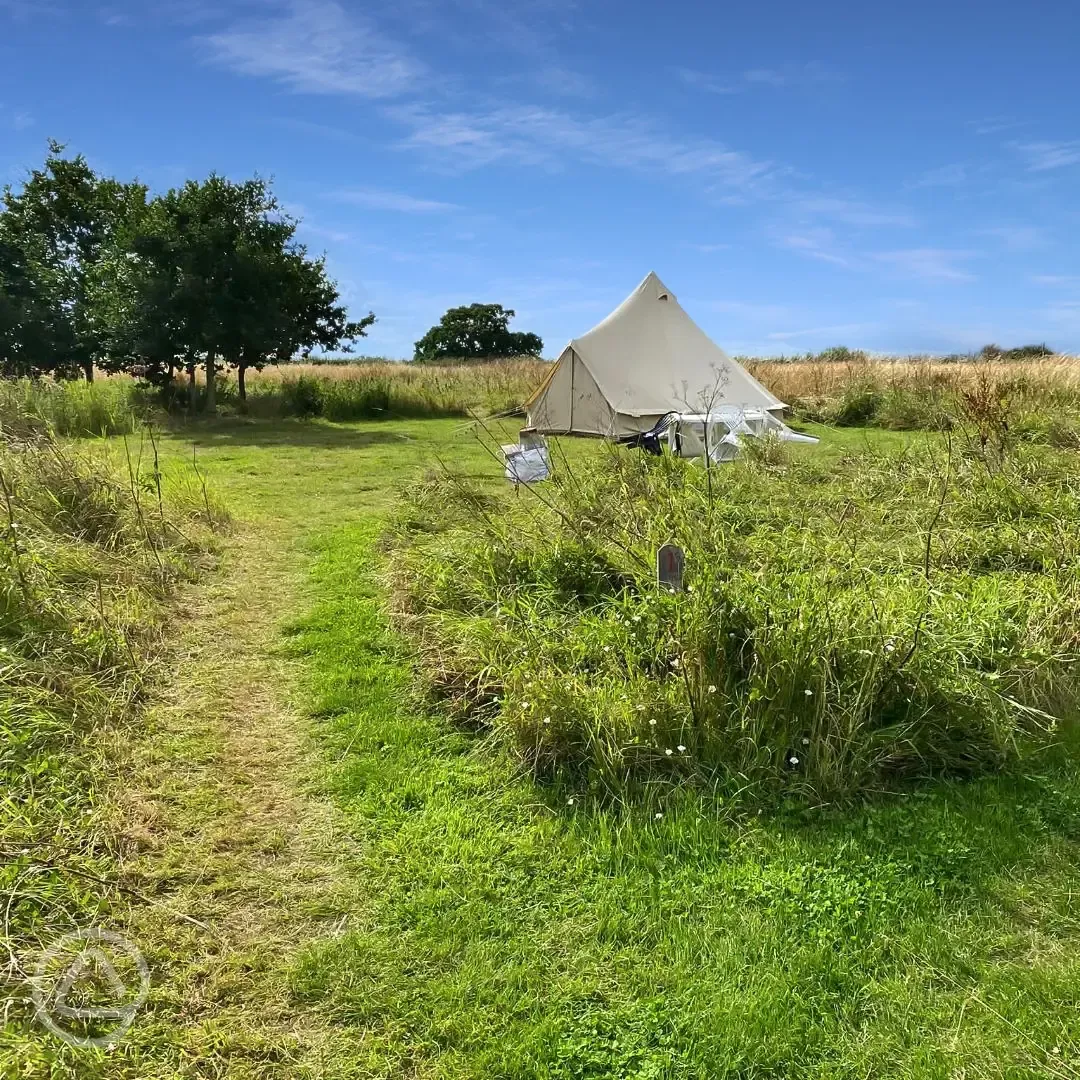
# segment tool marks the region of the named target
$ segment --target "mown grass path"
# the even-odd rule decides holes
[[[219,580],[194,592],[171,685],[125,766],[128,881],[155,901],[131,907],[130,934],[148,954],[156,977],[151,1002],[117,1052],[74,1062],[78,1075],[158,1077],[793,1077],[837,1080],[869,1077],[1080,1078],[1080,777],[1074,765],[1033,764],[1028,774],[934,787],[869,805],[748,815],[692,793],[670,800],[659,819],[637,807],[598,807],[522,779],[497,749],[415,705],[410,664],[381,611],[375,538],[394,491],[432,452],[491,477],[493,464],[451,421],[336,427],[328,425],[238,426],[198,433],[198,461],[243,520]],[[175,437],[169,455],[190,458],[191,440]]]
[[[154,973],[151,998],[121,1046],[111,1054],[60,1050],[56,1075],[156,1077],[333,1076],[340,1063],[356,1057],[363,1037],[297,1001],[289,982],[304,946],[335,935],[362,906],[365,883],[354,866],[358,843],[320,782],[325,764],[310,736],[310,716],[303,703],[304,666],[289,646],[289,628],[311,605],[310,567],[315,539],[349,521],[371,530],[392,499],[395,486],[420,468],[420,446],[473,447],[457,422],[427,422],[420,434],[409,424],[372,425],[367,431],[316,424],[232,425],[165,438],[162,457],[166,470],[194,460],[238,518],[218,572],[184,592],[166,682],[148,712],[144,735],[118,751],[114,788],[123,884],[146,898],[115,914],[125,933],[144,951]]]

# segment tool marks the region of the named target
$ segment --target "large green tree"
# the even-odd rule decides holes
[[[89,381],[104,351],[90,297],[90,283],[99,262],[120,225],[145,207],[146,187],[137,183],[127,184],[98,176],[81,155],[67,159],[62,145],[52,141],[43,168],[32,171],[18,191],[7,186],[0,197],[0,371],[11,374],[70,376],[82,372]]]
[[[297,223],[284,214],[266,182],[256,179],[237,184],[214,174],[202,183],[192,181],[152,201],[146,212],[121,232],[97,274],[96,307],[103,321],[113,366],[136,366],[151,381],[168,381],[176,365],[186,369],[193,404],[197,367],[206,367],[206,410],[216,409],[217,374],[223,365],[237,367],[243,396],[246,369],[284,360],[317,347],[347,350],[375,319],[373,314],[358,322],[350,321],[323,261],[311,258],[296,238]]]
[[[539,356],[544,344],[540,337],[531,333],[513,332],[509,330],[509,321],[515,317],[515,312],[500,305],[476,303],[449,309],[436,326],[431,328],[415,345],[414,360],[424,362],[452,359],[484,359],[515,356]]]

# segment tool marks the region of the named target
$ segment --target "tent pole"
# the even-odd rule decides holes
[[[573,431],[574,404],[575,394],[575,373],[577,360],[576,351],[571,349],[571,390],[570,413],[568,434]]]

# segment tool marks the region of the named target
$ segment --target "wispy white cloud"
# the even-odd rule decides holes
[[[855,227],[913,227],[916,223],[914,217],[906,211],[879,207],[861,200],[844,197],[800,196],[791,201],[790,208],[797,213],[805,216],[826,218]]]
[[[103,25],[114,28],[124,28],[136,25],[136,19],[130,14],[115,7],[103,7],[97,11],[97,17]]]
[[[836,239],[832,230],[827,228],[813,228],[794,232],[782,232],[775,236],[775,242],[779,247],[794,251],[807,257],[841,267],[849,267],[853,264],[850,256],[840,253],[837,249]]]
[[[872,258],[881,263],[891,267],[904,275],[931,281],[965,282],[974,280],[974,275],[956,264],[962,263],[976,256],[977,252],[936,248],[915,248],[875,253]]]
[[[402,144],[406,148],[434,153],[449,167],[473,168],[504,161],[557,168],[569,158],[593,164],[656,170],[675,176],[694,174],[706,177],[723,189],[744,192],[763,188],[779,171],[777,166],[710,139],[669,134],[645,115],[621,114],[603,117],[583,117],[541,106],[514,106],[485,111],[442,112],[420,105],[393,107],[391,115],[412,130]]]
[[[6,127],[18,131],[23,131],[33,127],[36,121],[32,115],[25,111],[8,107],[0,102],[0,127]]]
[[[347,11],[337,0],[291,0],[274,16],[242,20],[223,30],[200,39],[211,62],[241,74],[273,78],[298,92],[325,94],[349,94],[372,98],[394,97],[411,88],[424,72],[423,66],[403,47],[382,34],[365,16]]]
[[[970,121],[969,125],[977,135],[987,136],[1024,126],[1021,122],[1012,117],[1005,115],[998,115]]]
[[[745,81],[752,84],[779,87],[789,85],[790,76],[771,69],[753,69],[742,73]]]
[[[713,254],[731,249],[732,245],[725,243],[694,243],[689,245],[692,249],[704,254]]]
[[[1033,226],[996,226],[977,230],[977,234],[990,237],[999,240],[1009,251],[1026,251],[1035,250],[1047,246],[1048,240],[1044,230]]]
[[[837,73],[828,71],[814,62],[802,66],[781,69],[755,68],[732,74],[722,75],[684,67],[675,68],[675,74],[686,85],[709,93],[726,95],[744,92],[756,87],[783,88],[842,82],[844,78]]]
[[[676,76],[686,85],[709,93],[725,95],[737,94],[746,88],[729,77],[723,77],[693,69],[680,67],[675,69]]]
[[[335,192],[331,197],[337,201],[344,202],[370,209],[415,214],[442,213],[459,209],[456,205],[451,203],[416,197],[403,193],[373,189],[355,189]]]
[[[968,178],[968,167],[961,163],[952,163],[925,171],[908,186],[915,188],[930,188],[964,185]]]
[[[1009,144],[1010,148],[1019,153],[1026,163],[1028,172],[1042,172],[1080,164],[1080,139],[1069,141],[1049,141],[1013,142]]]

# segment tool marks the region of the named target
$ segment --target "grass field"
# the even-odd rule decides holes
[[[108,920],[145,949],[155,976],[149,1002],[124,1042],[112,1053],[65,1050],[31,1027],[10,1029],[3,1053],[10,1076],[165,1077],[1076,1077],[1080,1071],[1076,892],[1080,886],[1080,772],[1067,756],[973,782],[940,782],[844,809],[801,805],[749,813],[691,790],[671,798],[663,810],[566,797],[539,787],[485,740],[423,703],[407,648],[387,618],[377,537],[400,489],[435,455],[488,484],[495,465],[458,421],[438,421],[231,423],[167,437],[165,468],[179,469],[197,443],[199,463],[240,522],[217,578],[190,591],[177,632],[176,676],[149,710],[146,729],[116,761],[111,780],[121,852],[120,881],[154,903],[105,889]],[[906,435],[826,431],[825,455]]]
[[[139,944],[154,971],[151,997],[122,1044],[110,1052],[65,1049],[14,1010],[0,1047],[5,1075],[156,1077],[1077,1077],[1080,1073],[1079,1012],[1080,771],[1073,756],[1055,753],[976,781],[940,781],[842,806],[793,801],[752,810],[692,788],[674,792],[661,809],[537,785],[496,743],[425,702],[410,651],[388,614],[380,533],[402,492],[436,457],[498,492],[498,470],[466,425],[452,419],[360,423],[229,421],[170,434],[162,446],[165,472],[179,472],[193,456],[237,521],[216,575],[182,595],[169,678],[99,779],[112,809],[116,882],[139,895],[96,886],[101,919]],[[928,435],[822,428],[824,459]]]

